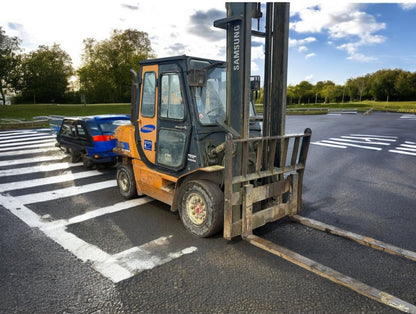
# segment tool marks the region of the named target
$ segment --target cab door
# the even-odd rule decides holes
[[[178,68],[172,67],[165,69],[162,66],[159,75],[159,97],[158,130],[157,139],[156,162],[157,165],[167,170],[179,172],[185,167],[188,159],[188,144],[191,130],[190,123],[190,118],[187,109],[186,94],[182,71]]]
[[[155,164],[156,156],[157,122],[157,96],[158,88],[157,84],[158,72],[158,65],[144,65],[142,69],[142,75],[141,79],[142,81],[140,95],[140,102],[141,102],[138,114],[138,129],[140,137],[140,145],[145,157],[150,163]]]

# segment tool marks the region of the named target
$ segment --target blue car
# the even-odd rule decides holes
[[[116,140],[114,137],[114,132],[118,126],[123,125],[130,124],[130,115],[98,115],[96,116],[78,117],[64,118],[57,134],[57,146],[63,149],[71,158],[71,162],[78,162],[82,160],[85,166],[89,168],[95,164],[108,164],[115,165],[117,155],[112,151],[116,144]]]

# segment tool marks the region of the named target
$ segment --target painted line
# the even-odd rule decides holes
[[[16,151],[0,152],[0,157],[4,157],[21,155],[34,154],[43,153],[51,151],[61,151],[58,147],[50,146],[51,147],[46,147],[37,149],[25,150]]]
[[[352,136],[367,137],[383,138],[387,138],[396,139],[399,137],[393,136],[384,136],[376,135],[360,134],[349,134]]]
[[[169,252],[169,246],[172,235],[165,237],[161,237],[145,244],[119,253],[112,256],[115,261],[126,269],[135,274],[139,273],[145,270],[153,269],[155,267],[169,262],[186,254],[190,254],[196,251],[196,247],[192,246],[176,252]],[[100,267],[107,266],[104,262]]]
[[[345,146],[340,145],[328,144],[320,142],[311,142],[311,144],[323,146],[338,148],[348,148]]]
[[[374,147],[365,146],[353,144],[347,143],[342,143],[336,142],[334,141],[324,140],[321,142],[332,144],[339,145],[341,144],[347,146],[360,148],[372,150],[376,150],[378,151],[382,150],[382,148]]]
[[[104,174],[96,170],[92,170],[90,171],[84,171],[76,173],[68,173],[61,175],[23,181],[11,182],[0,184],[0,192],[10,191],[15,190],[40,186],[44,186],[44,185],[60,183],[77,180],[78,179],[96,176]]]
[[[169,252],[168,247],[173,235],[159,238],[140,246],[112,255],[107,253],[96,246],[89,243],[79,238],[75,235],[67,231],[65,226],[46,223],[39,216],[23,205],[16,199],[12,197],[6,197],[0,194],[0,205],[6,208],[13,214],[26,223],[29,227],[38,228],[46,235],[78,258],[82,261],[91,263],[93,268],[101,273],[102,275],[116,283],[120,282],[131,277],[144,270],[148,270],[198,250],[193,246],[174,252]]]
[[[414,148],[400,147],[396,147],[397,151],[398,150],[408,151],[413,152],[411,151],[416,152],[416,147]]]
[[[38,132],[34,131],[26,131],[14,132],[2,131],[4,132],[0,132],[0,137],[15,136],[17,136],[22,135],[22,136],[26,135],[33,136],[33,134],[38,134]]]
[[[401,146],[411,148],[416,148],[416,145],[405,144],[401,144]]]
[[[9,176],[14,176],[18,175],[34,173],[41,172],[45,172],[57,170],[62,170],[67,169],[72,167],[81,166],[83,163],[80,162],[78,163],[59,162],[61,163],[52,163],[52,164],[29,167],[10,169],[4,170],[0,170],[0,177]]]
[[[389,152],[401,154],[407,155],[416,156],[416,153],[414,153],[398,150],[389,150]]]
[[[379,142],[365,141],[360,141],[348,139],[340,138],[329,138],[329,140],[339,141],[343,142],[356,143],[378,145],[390,145],[390,143]]]
[[[42,143],[54,143],[57,141],[54,139],[43,139],[39,140],[35,139],[34,140],[27,142],[21,142],[17,144],[20,145],[26,145]],[[16,143],[8,143],[4,144],[0,144],[0,147],[11,147],[16,146]]]
[[[6,160],[0,161],[0,167],[6,166],[10,166],[26,164],[36,163],[54,161],[58,160],[62,160],[65,156],[66,155],[52,155],[50,156],[42,156],[30,158],[15,159],[11,160]]]
[[[14,143],[19,142],[30,141],[46,139],[55,139],[56,137],[57,136],[49,135],[42,135],[44,134],[35,137],[33,136],[28,136],[24,138],[12,138],[8,137],[5,139],[1,139],[0,137],[0,143]]]
[[[23,204],[31,204],[48,201],[54,200],[58,199],[77,195],[87,193],[104,189],[117,186],[116,180],[110,180],[89,184],[87,185],[70,187],[56,190],[49,191],[30,194],[14,197]]]
[[[55,146],[51,144],[55,141],[52,141],[49,143],[35,144],[31,145],[19,146],[4,148],[0,148],[0,152],[10,151],[14,151],[23,150],[29,148],[49,147],[53,147]]]
[[[369,137],[351,136],[341,136],[341,138],[351,139],[355,139],[367,141],[378,140],[383,141],[396,142],[396,139],[389,139],[378,137]]]
[[[129,200],[106,207],[87,212],[87,213],[73,217],[64,221],[65,226],[72,224],[83,222],[90,219],[96,218],[101,216],[118,212],[127,209],[145,204],[153,201],[154,199],[148,196],[137,199]]]
[[[416,145],[416,142],[406,141],[405,140],[405,144],[407,144]]]

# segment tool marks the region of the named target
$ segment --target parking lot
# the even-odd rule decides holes
[[[115,168],[85,169],[81,163],[69,163],[67,158],[55,145],[55,139],[49,129],[0,131],[0,173],[1,281],[2,287],[0,312],[152,312],[304,312],[388,312],[393,310],[299,268],[237,239],[229,242],[217,236],[207,240],[190,236],[182,226],[178,216],[165,205],[146,196],[126,201],[119,195],[115,179]],[[375,113],[371,116],[356,115],[288,116],[286,133],[301,132],[308,126],[313,130],[312,143],[305,176],[302,215],[387,242],[416,252],[414,224],[416,220],[416,120],[415,115]],[[416,263],[367,248],[284,220],[261,228],[256,232],[262,236],[414,304],[416,299]]]

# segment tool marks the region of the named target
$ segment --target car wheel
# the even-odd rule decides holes
[[[80,161],[82,157],[81,152],[76,150],[70,149],[70,162],[72,163],[76,163]]]
[[[207,237],[215,234],[219,232],[223,225],[223,193],[215,183],[205,180],[196,180],[185,183],[181,190],[182,199],[179,208],[180,217],[185,228],[195,235],[201,237]]]
[[[117,184],[119,188],[120,194],[126,199],[130,199],[136,196],[137,196],[136,184],[135,182],[133,170],[131,165],[130,165],[123,164],[118,167],[117,172]]]

